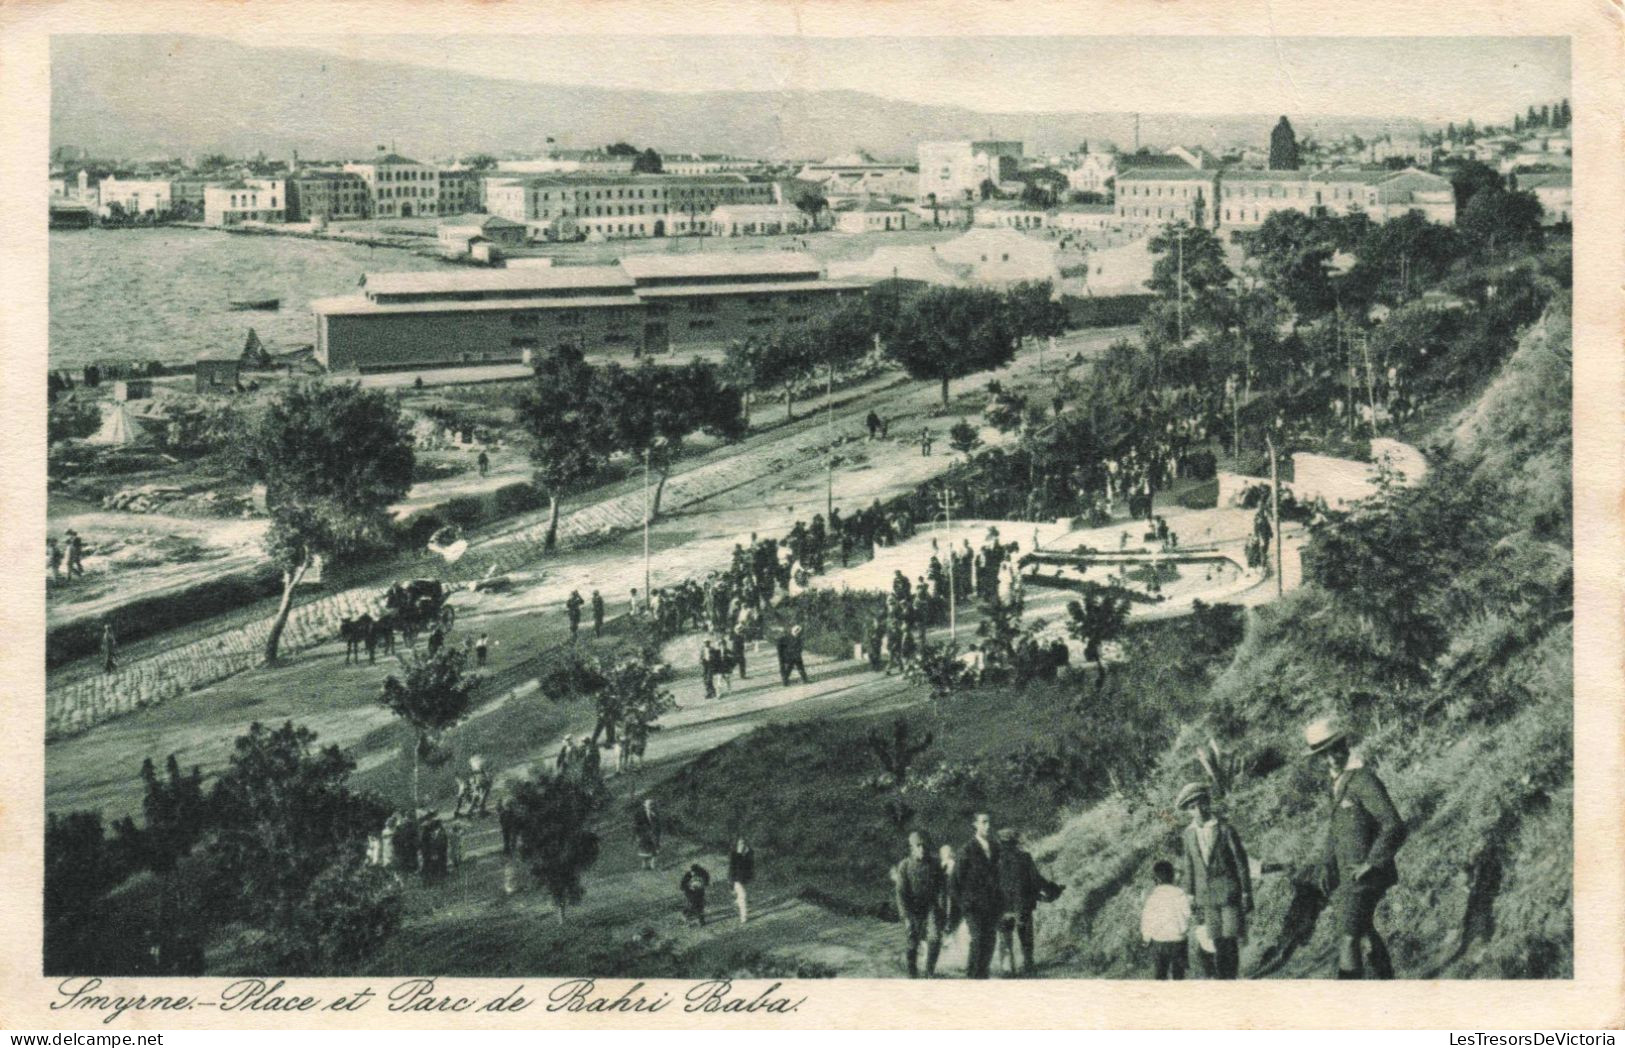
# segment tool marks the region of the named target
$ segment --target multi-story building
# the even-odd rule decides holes
[[[1544,173],[1528,173],[1514,176],[1517,190],[1532,192],[1542,206],[1542,225],[1572,224],[1572,174],[1569,170]]]
[[[1046,225],[1052,228],[1073,232],[1101,231],[1109,228],[1117,221],[1114,207],[1102,204],[1066,204],[1050,211],[1046,217]]]
[[[455,167],[438,171],[438,197],[439,215],[455,215],[477,211],[482,208],[480,178],[477,172],[467,168]]]
[[[615,237],[655,237],[711,233],[712,213],[723,205],[759,205],[776,203],[773,184],[736,175],[680,176],[656,175],[599,175],[577,174],[513,179],[487,179],[485,208],[491,213],[529,225],[536,239],[568,240],[582,236]]]
[[[918,187],[918,170],[910,164],[880,162],[863,153],[854,153],[803,166],[796,177],[801,180],[818,185],[823,195],[832,205],[843,202],[865,203],[874,200],[912,199]]]
[[[814,216],[791,204],[770,203],[766,204],[725,204],[714,209],[711,216],[711,233],[720,236],[765,235],[806,232],[817,228]]]
[[[204,220],[206,224],[216,226],[230,226],[250,222],[280,223],[286,219],[286,184],[284,180],[252,179],[206,186],[204,192]]]
[[[717,347],[748,336],[763,336],[811,323],[863,289],[862,283],[827,279],[819,260],[797,252],[654,254],[629,257],[609,266],[552,266],[470,271],[367,274],[363,293],[314,301],[316,359],[333,372],[351,372],[529,361],[535,354],[568,344],[585,352],[639,354]]]
[[[308,222],[317,220],[356,219],[370,217],[369,187],[360,174],[344,171],[301,171],[287,179],[287,220],[291,222]]]
[[[115,204],[125,215],[133,217],[149,215],[162,218],[172,211],[172,188],[169,180],[145,180],[123,179],[110,175],[99,183],[100,215],[105,218],[110,216]]]
[[[996,185],[1014,179],[1020,168],[1023,152],[1023,143],[1016,141],[926,142],[918,146],[919,168],[917,182],[917,200],[923,203],[932,198],[942,205],[980,198],[982,183],[990,181]]]
[[[1455,219],[1455,201],[1451,184],[1444,178],[1412,168],[1399,171],[1377,170],[1273,171],[1226,170],[1221,177],[1216,224],[1236,228],[1256,228],[1277,211],[1294,210],[1306,214],[1347,215],[1359,210],[1380,223],[1416,210],[1432,221],[1451,225]]]
[[[1211,223],[1220,174],[1213,170],[1197,170],[1181,164],[1178,168],[1130,168],[1117,173],[1115,185],[1115,211],[1117,220],[1122,224],[1157,225],[1182,220],[1194,225]]]
[[[1124,154],[1109,150],[1086,153],[1076,165],[1066,172],[1070,191],[1110,195],[1113,191],[1117,177],[1122,171],[1132,169],[1182,170],[1196,166],[1176,155],[1147,153]],[[1211,156],[1203,149],[1200,154],[1204,159]],[[1204,163],[1204,167],[1214,166]]]
[[[372,216],[379,218],[404,218],[439,215],[439,174],[436,169],[396,154],[387,154],[372,160],[344,164],[344,171],[359,175],[367,185]]]
[[[670,175],[699,175],[725,173],[741,173],[759,170],[764,166],[762,161],[725,155],[707,154],[673,153],[661,155],[662,173]]]
[[[544,157],[498,161],[497,172],[513,174],[553,174],[576,173],[607,174],[631,174],[635,158],[631,156],[586,150],[555,150]]]

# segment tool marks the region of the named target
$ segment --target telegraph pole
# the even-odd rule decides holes
[[[949,609],[950,623],[950,643],[957,643],[957,628],[955,579],[956,573],[953,569],[955,554],[951,518],[954,499],[952,489],[945,484],[939,494],[939,501],[944,516],[947,532],[948,573],[950,605]]]
[[[1271,499],[1271,515],[1274,534],[1275,554],[1275,569],[1278,595],[1284,595],[1283,552],[1283,542],[1279,515],[1280,487],[1276,450],[1271,437],[1266,431],[1266,443],[1270,460],[1272,494]]]
[[[1369,335],[1363,332],[1358,336],[1365,368],[1368,405],[1370,412],[1370,422],[1373,438],[1376,434],[1376,420],[1374,394],[1374,384],[1369,351]]]
[[[1183,305],[1183,249],[1184,227],[1179,227],[1177,237],[1177,268],[1178,280],[1176,305],[1177,309],[1179,339],[1182,345],[1184,340]]]
[[[826,525],[833,519],[833,467],[834,461],[832,417],[832,407],[833,363],[828,366],[826,377],[826,512],[825,517]]]
[[[644,455],[644,472],[643,495],[644,508],[643,519],[644,575],[644,605],[646,612],[651,606],[650,583],[651,579],[650,562],[650,514],[649,491],[650,449],[646,447]]]

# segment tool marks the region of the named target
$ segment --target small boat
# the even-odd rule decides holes
[[[269,298],[267,299],[235,299],[229,301],[229,309],[236,311],[274,311],[280,308],[280,298]]]

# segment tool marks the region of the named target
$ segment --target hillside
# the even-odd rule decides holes
[[[1051,876],[1074,887],[1054,906],[1039,909],[1040,951],[1060,958],[1067,974],[1124,978],[1144,971],[1137,916],[1154,860],[1176,857],[1181,819],[1171,806],[1180,783],[1204,778],[1194,752],[1211,738],[1232,756],[1235,775],[1219,802],[1264,866],[1242,974],[1329,979],[1336,969],[1334,932],[1307,877],[1322,845],[1327,805],[1324,767],[1303,759],[1302,725],[1335,710],[1355,729],[1359,756],[1377,769],[1410,824],[1410,838],[1399,854],[1400,881],[1377,914],[1401,978],[1552,978],[1572,975],[1572,687],[1571,334],[1566,295],[1523,335],[1516,351],[1476,402],[1435,434],[1434,472],[1417,490],[1395,492],[1316,537],[1304,557],[1311,584],[1252,618],[1246,639],[1207,697],[1205,714],[1184,728],[1143,788],[1116,794],[1070,818],[1035,851]]]
[[[920,140],[991,137],[1024,140],[1030,153],[1075,148],[1081,141],[1132,143],[1135,119],[1128,113],[984,113],[958,107],[918,105],[849,91],[656,92],[542,84],[504,78],[502,69],[482,77],[420,67],[364,61],[309,50],[254,47],[208,37],[134,35],[121,37],[57,36],[52,41],[51,144],[81,146],[96,155],[141,158],[213,152],[321,157],[367,155],[380,143],[423,158],[480,151],[543,150],[551,137],[560,145],[586,148],[622,139],[663,150],[693,150],[775,158],[814,158],[844,153],[860,146],[879,156],[913,159]],[[1218,146],[1238,140],[1263,142],[1277,115],[1192,116],[1145,113],[1140,138],[1144,143]],[[1326,139],[1348,130],[1368,137],[1414,135],[1420,124],[1404,119],[1318,117],[1303,119],[1300,134]]]

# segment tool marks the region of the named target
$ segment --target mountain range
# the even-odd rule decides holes
[[[1134,114],[1087,112],[986,113],[954,106],[923,105],[850,91],[661,92],[547,84],[414,66],[353,59],[307,49],[255,47],[220,38],[169,35],[95,36],[58,35],[52,41],[52,147],[73,146],[105,158],[147,159],[208,154],[350,158],[368,155],[380,144],[426,160],[473,153],[539,153],[553,147],[588,148],[622,140],[662,151],[722,153],[777,159],[821,158],[862,149],[880,158],[914,159],[919,141],[972,138],[1021,139],[1031,155],[1071,150],[1086,142],[1133,148],[1136,131]],[[1145,112],[1139,119],[1139,141],[1147,146],[1265,144],[1278,114],[1184,115]],[[1300,137],[1413,137],[1423,126],[1418,120],[1378,117],[1305,117],[1294,120]]]

